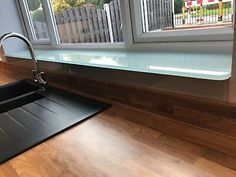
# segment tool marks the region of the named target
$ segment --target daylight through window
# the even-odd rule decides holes
[[[105,42],[110,43],[119,42],[123,42],[122,29],[122,23],[120,11],[120,4],[119,0],[51,0],[52,7],[61,43],[96,43]]]
[[[219,27],[232,26],[233,12],[232,8],[233,0],[141,0],[142,24],[143,32],[161,31],[168,30],[194,29],[205,28],[215,28]]]
[[[45,14],[44,16],[44,11],[43,9],[41,0],[35,0],[37,1],[31,0],[27,0],[27,10],[29,14],[30,18],[29,20],[30,20],[32,24],[32,28],[33,28],[31,32],[33,33],[33,38],[37,39],[35,40],[40,40],[49,39],[49,35],[47,26],[46,21]]]
[[[133,43],[152,42],[203,41],[225,41],[232,40],[233,36],[233,17],[234,13],[233,6],[234,0],[19,0],[22,13],[30,39],[37,44],[50,44],[54,48],[75,48],[80,47],[91,48],[96,47],[103,48],[123,48]]]

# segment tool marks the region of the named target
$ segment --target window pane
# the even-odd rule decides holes
[[[141,2],[142,22],[143,32],[159,31],[168,30],[194,29],[205,28],[209,28],[209,27],[213,28],[231,26],[232,28],[233,12],[232,8],[233,0],[140,0]]]
[[[52,8],[54,13],[61,44],[62,43],[95,43],[106,42],[110,43],[119,42],[123,42],[122,29],[122,23],[120,11],[120,4],[119,0],[52,0]]]
[[[41,0],[28,0],[26,1],[28,6],[30,16],[32,21],[34,37],[37,39],[49,39],[48,30],[46,23],[46,19],[44,13]]]

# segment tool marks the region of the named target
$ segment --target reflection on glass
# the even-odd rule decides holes
[[[119,57],[119,53],[117,56],[108,56],[100,55],[95,53],[95,54],[75,54],[74,55],[68,54],[63,54],[63,60],[68,62],[75,63],[87,64],[96,65],[106,66],[119,67],[126,67],[128,64],[126,58],[128,56],[124,55],[125,56],[121,55]]]
[[[205,70],[197,69],[181,68],[171,67],[155,66],[150,66],[149,68],[152,70],[172,72],[180,73],[184,73],[201,74],[206,75],[223,76],[225,75],[229,72],[221,71],[217,71]]]
[[[41,0],[27,0],[28,7],[30,12],[30,15],[32,20],[35,33],[36,39],[49,39],[48,30],[46,23],[46,19],[44,13]]]

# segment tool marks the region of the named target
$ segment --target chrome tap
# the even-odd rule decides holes
[[[40,71],[37,59],[36,59],[32,44],[30,42],[26,37],[20,34],[11,32],[11,33],[4,34],[4,35],[0,37],[0,48],[1,48],[4,41],[9,38],[13,38],[12,37],[20,39],[24,41],[27,45],[32,59],[34,64],[34,70],[32,70],[34,77],[34,81],[38,83],[39,85],[43,87],[43,86],[47,84],[47,81],[43,79],[43,75],[46,73]]]

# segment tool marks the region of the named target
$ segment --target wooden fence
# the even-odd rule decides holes
[[[120,5],[119,0],[115,0],[108,4],[104,4],[104,9],[97,9],[94,5],[90,4],[84,5],[85,6],[75,7],[61,12],[56,14],[55,17],[61,42],[62,43],[82,43],[113,42],[123,42],[122,31],[122,26],[120,10]]]
[[[38,21],[34,22],[33,23],[34,27],[37,40],[38,39],[45,39],[49,38],[47,26],[45,22],[41,22]]]
[[[143,32],[146,32],[160,29],[171,28],[173,27],[173,4],[172,0],[141,0],[142,18],[143,28]]]
[[[109,3],[103,5],[105,6],[101,9],[96,8],[93,4],[88,4],[83,6],[75,7],[63,11],[59,13],[55,14],[55,18],[61,42],[62,43],[82,43],[117,42],[123,42],[122,28],[122,24],[120,8],[120,0],[114,0]],[[143,31],[146,32],[161,29],[169,28],[173,27],[173,21],[172,17],[173,7],[172,0],[141,0],[142,10]],[[45,24],[43,25],[35,22],[36,35],[40,38],[48,37],[48,34],[46,33]]]

